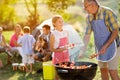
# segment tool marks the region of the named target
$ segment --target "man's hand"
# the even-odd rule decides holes
[[[107,47],[105,46],[103,46],[99,52],[98,51],[99,55],[104,54],[106,53]]]
[[[104,45],[98,53],[95,53],[89,56],[91,57],[88,58],[92,59],[98,56],[106,53],[107,47],[105,46]]]

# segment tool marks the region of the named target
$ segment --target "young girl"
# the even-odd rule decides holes
[[[68,45],[68,40],[69,42],[68,38],[68,34],[67,31],[63,30],[63,20],[61,16],[57,15],[53,17],[52,20],[53,25],[55,30],[53,32],[50,38],[50,50],[54,52],[52,58],[52,63],[55,64],[65,62],[69,62],[70,60],[68,51],[67,47],[62,47]],[[56,72],[55,76],[55,80],[58,80],[59,78]]]
[[[52,63],[55,64],[63,62],[68,62],[70,60],[68,51],[67,47],[62,47],[67,45],[69,40],[68,39],[68,35],[67,31],[63,30],[63,20],[61,16],[57,15],[53,17],[52,20],[53,25],[55,30],[54,30],[52,35],[51,36],[50,41],[50,45],[51,51],[55,52],[53,54]]]

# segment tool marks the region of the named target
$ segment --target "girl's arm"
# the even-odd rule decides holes
[[[54,48],[55,38],[53,34],[51,34],[50,39],[50,50],[53,52],[62,52],[68,48],[63,47],[65,48]]]

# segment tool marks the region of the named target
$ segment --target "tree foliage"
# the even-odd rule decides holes
[[[29,13],[28,20],[27,18],[27,23],[31,29],[31,32],[36,26],[37,24],[38,26],[39,16],[37,9],[38,3],[37,5],[38,1],[39,0],[24,0],[25,2],[26,7]]]
[[[57,13],[58,14],[62,14],[60,15],[64,16],[68,18],[70,16],[65,16],[69,14],[65,13],[65,11],[69,6],[74,5],[75,5],[76,1],[77,0],[43,0],[43,2],[47,4],[49,10],[55,13],[56,14]]]
[[[9,25],[9,29],[11,25],[12,26],[14,24],[16,17],[16,15],[12,4],[15,4],[16,2],[16,0],[1,0],[0,3],[1,7],[0,5],[0,24],[3,25],[4,28],[7,29]]]
[[[66,9],[71,5],[74,5],[76,2],[76,0],[46,0],[44,1],[48,6],[49,10],[57,13],[61,13],[62,12]]]

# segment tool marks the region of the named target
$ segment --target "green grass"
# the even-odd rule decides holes
[[[19,69],[15,71],[14,72],[11,64],[7,64],[7,54],[5,53],[1,53],[0,56],[0,58],[3,62],[4,67],[2,68],[0,68],[0,80],[43,80],[43,79],[42,75],[44,74],[40,73],[39,74],[35,72],[41,67],[42,67],[42,64],[39,62],[35,63],[33,66],[33,74],[28,74],[30,75],[26,76],[26,72],[22,71]]]
[[[33,69],[33,74],[28,74],[30,75],[26,76],[26,73],[22,71],[19,70],[19,69],[15,71],[13,71],[12,66],[11,64],[7,64],[7,54],[5,53],[0,53],[0,58],[3,62],[4,67],[2,68],[0,68],[0,80],[43,80],[42,75],[42,73],[39,74],[35,73],[41,66],[42,68],[42,64],[40,63],[35,63],[33,67],[34,71]],[[13,31],[4,31],[3,34],[7,42],[8,44],[13,33]]]
[[[9,43],[11,36],[13,35],[13,31],[3,31],[3,34],[7,43]]]
[[[28,75],[29,76],[26,76],[26,72],[22,71],[19,69],[15,71],[12,70],[12,65],[4,65],[4,67],[0,69],[0,80],[43,80],[42,73],[38,73],[40,74],[36,73],[36,72],[39,68],[41,65],[41,63],[35,63],[33,67],[34,68],[33,73]],[[0,55],[0,57],[1,57],[1,56]]]

